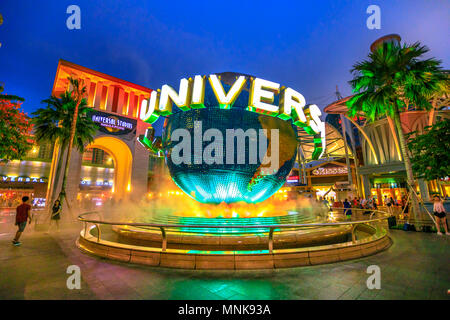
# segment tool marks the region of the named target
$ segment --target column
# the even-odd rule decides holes
[[[352,125],[352,124],[347,118],[343,117],[347,124],[349,129],[348,132],[350,138],[352,151],[353,155],[354,164],[356,179],[356,186],[357,196],[361,196],[361,184],[359,170],[359,162],[356,150],[355,141],[354,131]],[[362,141],[361,137],[359,141]]]
[[[107,103],[109,87],[105,84],[103,84],[102,87],[101,93],[101,97],[99,109],[102,110],[106,110],[106,103]]]
[[[429,201],[429,192],[428,187],[424,179],[418,179],[418,183],[421,197],[423,201]]]
[[[130,92],[129,102],[128,113],[127,115],[129,116],[133,116],[134,111],[136,107],[137,103],[136,104],[137,96],[133,93],[135,92]]]
[[[90,107],[94,107],[94,100],[96,95],[97,83],[93,82],[91,82],[90,85],[89,94],[88,92],[87,102]]]
[[[90,78],[84,78],[83,81],[83,85],[85,86],[86,90],[84,98],[85,98],[87,102],[88,100],[89,95],[91,88],[91,82]]]
[[[354,190],[354,186],[353,183],[351,165],[350,167],[350,162],[348,154],[348,149],[346,137],[346,131],[345,120],[342,114],[340,114],[340,117],[342,129],[342,133],[344,145],[345,155],[346,163],[348,174],[348,182],[350,186],[351,189]]]
[[[130,100],[130,93],[128,92],[124,92],[123,105],[121,111],[122,111],[121,114],[126,115],[128,115],[128,111]]]
[[[132,200],[139,200],[147,194],[148,190],[148,174],[149,158],[149,154],[148,150],[135,140],[134,145],[133,159],[131,176],[132,186],[132,195],[131,193]],[[138,120],[136,131],[136,135],[139,136],[139,134],[144,134],[149,125],[146,123]]]
[[[381,193],[381,189],[379,188],[376,189],[377,195],[377,204],[380,206],[384,205],[383,204],[383,198]]]
[[[137,100],[137,109],[136,107],[133,113],[133,117],[134,117],[138,118],[139,116],[140,109],[142,102],[145,98],[144,95],[139,95],[138,99]]]
[[[371,194],[371,188],[369,179],[368,175],[362,175],[362,181],[364,194],[364,198],[368,198]]]
[[[100,109],[101,104],[102,100],[103,87],[103,83],[99,82],[98,82],[96,86],[96,90],[94,100],[93,107],[97,109]]]
[[[115,112],[119,114],[123,114],[123,110],[124,104],[125,93],[122,87],[118,87],[117,89],[118,91],[117,95],[118,95],[117,101],[116,110]]]
[[[298,155],[299,175],[299,184],[307,185],[308,184],[307,179],[307,175],[306,171],[304,158],[301,147],[302,144],[300,135],[298,133],[299,128],[298,130],[297,128],[298,146],[298,151],[297,149]]]
[[[108,91],[107,96],[105,104],[105,110],[108,112],[112,112],[113,103],[116,87],[112,85],[111,85],[109,86],[108,87]]]

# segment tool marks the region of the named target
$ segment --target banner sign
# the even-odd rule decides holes
[[[323,166],[312,171],[312,174],[316,176],[333,175],[343,175],[348,173],[347,167],[328,167],[324,168]]]
[[[14,176],[0,176],[0,181],[3,182],[10,182],[29,183],[43,183],[47,182],[47,178],[43,177],[40,178],[36,177],[20,176],[22,177]]]
[[[117,115],[115,115],[99,111],[89,111],[88,115],[98,126],[100,131],[104,133],[115,135],[124,135],[129,133],[133,131],[136,127],[137,122],[135,119],[131,119]]]
[[[287,182],[290,183],[298,183],[299,181],[299,176],[290,176],[288,177],[287,178]]]

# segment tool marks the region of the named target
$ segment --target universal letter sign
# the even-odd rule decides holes
[[[161,90],[151,92],[150,99],[141,101],[140,119],[149,123],[154,123],[161,116],[169,116],[172,112],[173,103],[183,111],[199,108],[205,108],[204,100],[205,94],[206,78],[207,78],[221,109],[227,109],[231,108],[248,81],[250,82],[250,91],[247,111],[278,117],[284,120],[291,120],[294,125],[301,127],[309,134],[314,136],[315,149],[313,153],[313,159],[318,159],[322,154],[325,148],[325,124],[320,120],[321,112],[316,104],[307,105],[304,96],[293,89],[284,87],[277,83],[262,79],[242,76],[238,76],[227,93],[224,89],[219,76],[212,74],[208,76],[195,75],[193,79],[181,78],[178,92],[168,85],[163,85]],[[274,105],[275,95],[280,95],[279,105]]]

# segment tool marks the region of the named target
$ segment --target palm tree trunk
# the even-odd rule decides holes
[[[429,115],[428,126],[432,126],[434,124],[435,120],[435,116],[437,108],[437,97],[434,97],[432,101],[432,108],[429,112]]]
[[[394,121],[395,126],[398,134],[400,147],[406,171],[408,184],[411,189],[415,192],[415,183],[410,158],[407,149],[406,142],[403,130],[401,124],[400,114],[398,109],[396,107],[393,115]],[[420,217],[419,205],[416,196],[411,196],[412,203],[412,207],[414,216],[417,224]]]
[[[59,196],[61,204],[62,204],[65,199],[66,201],[67,206],[68,204],[69,212],[71,210],[67,200],[66,197],[67,175],[68,176],[70,162],[71,154],[73,147],[73,142],[75,134],[76,129],[76,125],[78,114],[78,108],[80,103],[79,98],[76,104],[72,121],[71,126],[70,135],[68,143],[68,148],[67,155],[64,172],[62,185],[60,194]]]
[[[54,182],[58,181],[61,173],[62,164],[64,159],[65,150],[67,149],[67,141],[63,141],[60,146],[60,150],[58,155],[57,166],[55,170],[55,177]],[[55,200],[54,197],[54,195],[52,193],[51,200]]]
[[[54,172],[54,185],[59,179],[60,173],[62,165],[62,162],[64,158],[64,154],[67,144],[64,140],[59,147],[60,150],[58,156],[56,168]],[[53,204],[56,199],[54,197],[54,191],[56,190],[52,190],[52,191],[49,195],[49,199],[48,212],[50,217],[51,217]]]

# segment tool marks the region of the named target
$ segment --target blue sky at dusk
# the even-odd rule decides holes
[[[41,106],[39,102],[50,95],[59,58],[132,82],[155,89],[166,83],[178,88],[179,78],[216,72],[232,71],[250,74],[291,87],[302,93],[308,103],[317,103],[321,108],[333,101],[336,84],[344,96],[352,93],[347,81],[351,79],[350,69],[353,64],[367,56],[370,44],[381,35],[398,32],[407,43],[420,41],[431,49],[431,55],[443,60],[443,67],[449,68],[449,23],[450,1],[431,1],[244,1],[112,1],[80,0],[62,1],[0,0],[0,10],[5,22],[0,28],[0,82],[5,83],[5,92],[26,98],[23,108],[28,113]],[[71,3],[81,7],[81,30],[69,30],[66,26],[66,9]],[[366,27],[367,7],[373,3],[381,7],[381,30],[370,30]]]

